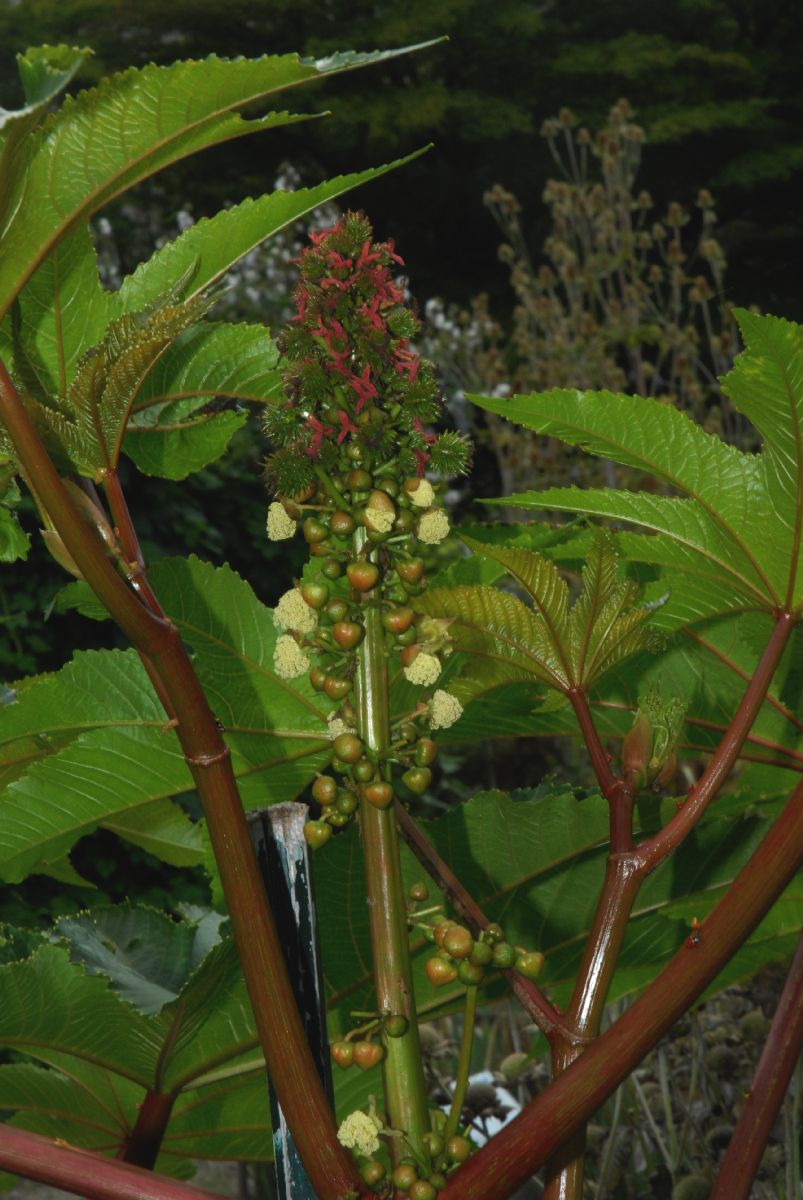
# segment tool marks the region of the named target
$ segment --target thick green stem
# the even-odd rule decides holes
[[[421,1058],[412,979],[406,906],[402,880],[398,835],[393,807],[380,811],[363,799],[360,806],[360,824],[365,861],[367,902],[369,910],[377,1006],[380,1013],[400,1014],[408,1019],[407,1031],[400,1037],[387,1038],[383,1072],[385,1106],[390,1126],[402,1132],[416,1154],[424,1156],[423,1136],[429,1129],[427,1094]],[[381,616],[377,601],[364,599],[365,636],[358,652],[357,693],[360,735],[368,748],[382,755],[390,746],[387,664]],[[353,543],[358,554],[365,541],[364,530],[357,531]]]
[[[338,1200],[350,1194],[366,1194],[352,1160],[337,1140],[337,1126],[306,1040],[273,918],[270,912],[230,760],[230,754],[175,626],[145,607],[107,559],[99,535],[82,519],[57,473],[4,367],[0,364],[0,411],[23,466],[63,541],[90,586],[137,649],[149,659],[173,718],[181,747],[199,793],[266,1062],[284,1114],[319,1200]]]
[[[712,981],[747,938],[791,880],[803,861],[803,783],[799,785],[746,866],[740,871],[728,892],[704,921],[700,942],[684,946],[632,1006],[581,1055],[563,1074],[536,1097],[527,1108],[451,1176],[438,1200],[506,1200],[591,1116]]]
[[[463,1025],[454,1091],[450,1109],[444,1129],[444,1137],[449,1138],[457,1132],[468,1086],[470,1070],[477,1002],[477,988],[469,986],[466,991]]]

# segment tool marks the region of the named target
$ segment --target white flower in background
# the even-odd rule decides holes
[[[292,679],[301,676],[309,669],[310,661],[290,634],[282,634],[277,640],[274,650],[273,661],[275,673],[283,679]]]
[[[422,515],[417,524],[416,534],[420,541],[431,544],[438,544],[448,535],[450,528],[449,522],[445,512],[441,509],[431,509]]]
[[[441,665],[439,659],[435,656],[422,651],[413,660],[409,665],[404,667],[404,674],[408,681],[419,686],[429,686],[437,680],[441,672]]]
[[[445,690],[439,689],[433,694],[430,704],[429,724],[431,729],[448,728],[460,718],[463,712],[463,708],[458,699]]]
[[[348,1149],[356,1150],[360,1154],[368,1158],[376,1152],[380,1145],[374,1120],[367,1114],[358,1110],[348,1115],[341,1124],[338,1130],[337,1137],[341,1144]]]
[[[292,588],[281,596],[274,609],[273,618],[276,627],[283,630],[291,630],[303,633],[308,633],[315,629],[318,620],[316,612],[306,603],[300,591],[296,588]]]
[[[276,501],[269,505],[267,519],[267,530],[268,538],[273,541],[285,540],[294,536],[296,529],[296,522],[291,519],[280,502]]]

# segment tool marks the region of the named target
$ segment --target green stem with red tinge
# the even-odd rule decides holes
[[[390,1127],[402,1132],[416,1154],[425,1159],[423,1139],[429,1128],[428,1102],[421,1055],[412,978],[406,905],[402,880],[398,834],[393,806],[379,811],[363,798],[360,802],[360,824],[365,862],[367,903],[369,912],[377,1005],[379,1013],[404,1015],[409,1025],[401,1037],[387,1037],[383,1069],[384,1100]],[[367,597],[363,601],[364,638],[358,650],[357,699],[359,733],[367,748],[381,756],[391,746],[387,670],[384,635],[378,601]],[[356,531],[353,544],[356,558],[366,543],[365,530]]]
[[[308,1046],[254,852],[227,747],[175,625],[145,606],[109,561],[99,535],[82,519],[43,445],[4,366],[0,362],[0,413],[25,471],[79,569],[120,628],[150,662],[176,724],[176,732],[202,802],[263,1051],[283,1112],[316,1192],[322,1200],[342,1200],[346,1196],[368,1194],[349,1155],[337,1140],[337,1126]]]
[[[0,1124],[0,1169],[67,1191],[87,1200],[226,1200],[220,1194],[87,1150],[4,1124]]]
[[[172,1111],[177,1097],[177,1093],[164,1093],[149,1091],[141,1103],[134,1128],[126,1139],[117,1156],[121,1161],[150,1169],[155,1165]]]

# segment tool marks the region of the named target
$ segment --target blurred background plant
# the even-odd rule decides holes
[[[725,291],[726,257],[717,236],[717,217],[710,191],[699,190],[693,215],[674,199],[661,208],[637,181],[645,135],[626,99],[612,106],[605,124],[593,135],[565,106],[540,129],[562,178],[548,180],[543,196],[551,224],[540,262],[531,254],[518,199],[498,183],[483,198],[504,238],[498,255],[507,268],[516,303],[509,323],[495,318],[487,294],[475,295],[467,309],[435,299],[428,302],[425,353],[439,364],[444,382],[463,421],[468,419],[461,399],[464,391],[505,395],[562,387],[638,393],[682,408],[708,429],[747,449],[752,443],[752,431],[723,396],[716,379],[727,371],[739,344]],[[509,423],[490,416],[484,434],[495,455],[504,494],[567,482],[622,484],[623,472],[607,462],[593,466],[581,452],[571,454],[549,439],[518,429],[512,435]]]

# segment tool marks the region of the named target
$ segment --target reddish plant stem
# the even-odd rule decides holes
[[[167,1094],[149,1090],[140,1106],[136,1122],[132,1131],[126,1139],[117,1156],[119,1160],[151,1170],[156,1162],[176,1098],[176,1093]]]
[[[475,933],[487,927],[490,921],[456,876],[421,832],[413,819],[398,801],[395,807],[397,821],[400,833],[416,857],[448,899],[453,908]],[[503,972],[515,995],[534,1022],[544,1034],[553,1050],[561,1041],[572,1040],[573,1034],[558,1008],[554,1006],[536,984],[511,969]]]
[[[610,821],[610,844],[612,853],[622,853],[632,849],[632,812],[635,792],[626,782],[616,777],[610,767],[610,757],[603,748],[590,708],[585,690],[581,686],[569,689],[568,695],[574,709],[596,778],[609,805]]]
[[[201,799],[263,1052],[276,1093],[311,1182],[321,1200],[338,1200],[350,1194],[367,1195],[351,1158],[337,1140],[337,1126],[305,1037],[274,921],[268,905],[227,748],[176,627],[147,609],[107,559],[99,535],[79,516],[4,368],[0,362],[0,412],[22,463],[61,538],[90,586],[139,651],[149,659],[177,722],[176,732]]]
[[[741,1112],[716,1179],[710,1200],[748,1200],[771,1130],[781,1106],[803,1046],[803,935],[801,935],[770,1029]]]
[[[127,584],[107,556],[104,544],[98,533],[82,518],[57,472],[22,403],[4,365],[0,360],[0,415],[14,444],[24,471],[34,484],[37,495],[43,504],[67,549],[86,579],[91,578],[93,590],[130,640],[137,646],[149,644],[163,623],[138,602]]]
[[[803,861],[803,785],[802,781],[747,864],[742,868],[728,892],[702,924],[700,943],[683,947],[631,1007],[521,1113],[450,1177],[438,1200],[505,1200],[514,1189],[522,1185],[596,1110],[721,971],[783,891]]]
[[[109,469],[104,478],[103,485],[119,542],[128,566],[132,573],[131,584],[146,606],[158,616],[164,617],[163,609],[148,580],[146,564],[116,469]]]
[[[0,1168],[36,1181],[59,1188],[90,1200],[226,1200],[220,1194],[79,1148],[7,1125],[0,1125]]]
[[[658,833],[641,843],[635,852],[640,872],[647,875],[680,844],[687,834],[697,823],[725,781],[735,762],[763,702],[775,671],[797,620],[790,612],[783,611],[776,614],[776,624],[730,724],[696,786],[680,809]]]
[[[581,687],[576,686],[569,689],[567,694],[576,715],[595,775],[603,794],[607,797],[616,790],[620,783],[611,770],[609,757],[603,747],[589,706],[586,691]]]

